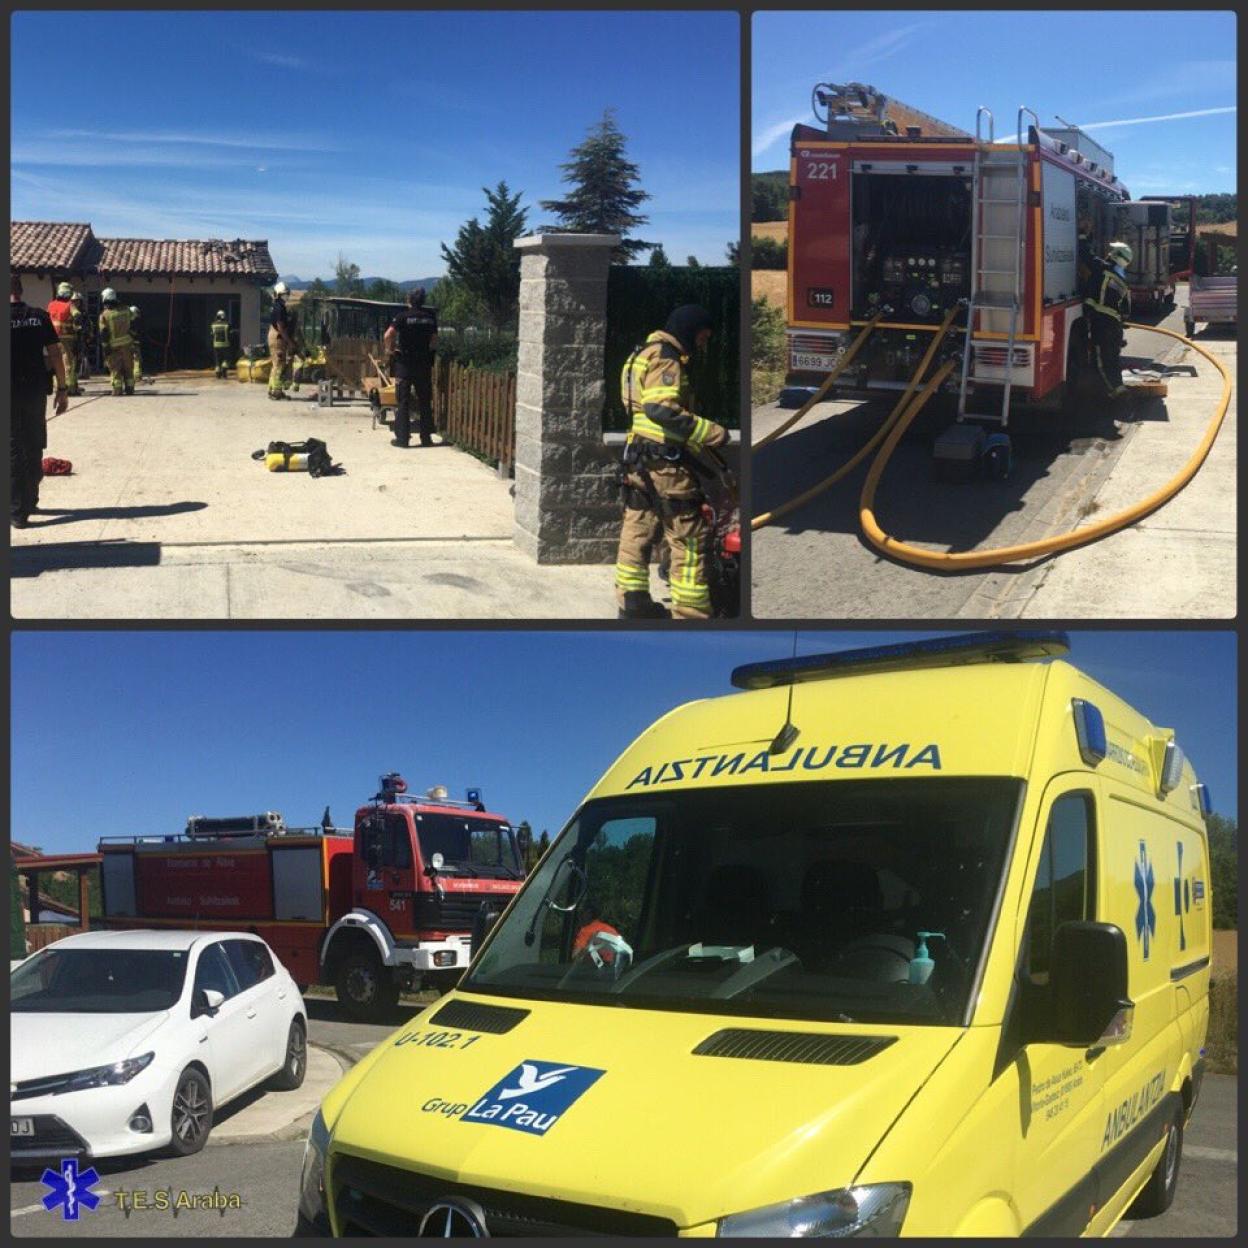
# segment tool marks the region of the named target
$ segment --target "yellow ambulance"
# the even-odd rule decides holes
[[[448,1236],[600,1234],[776,1237],[1104,1235],[1123,1217],[1160,1213],[1175,1194],[1184,1128],[1200,1088],[1212,949],[1207,796],[1175,738],[1060,657],[1070,646],[1062,633],[1026,631],[963,635],[744,667],[732,675],[741,692],[676,708],[643,733],[602,777],[487,936],[458,989],[382,1043],[325,1097],[306,1148],[300,1195],[300,1228],[339,1235]]]

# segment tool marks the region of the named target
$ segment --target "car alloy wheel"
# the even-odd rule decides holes
[[[209,1120],[210,1106],[201,1081],[198,1077],[184,1076],[175,1093],[173,1111],[173,1128],[183,1147],[194,1148],[206,1135]]]
[[[296,1024],[292,1024],[288,1045],[287,1060],[287,1072],[291,1081],[297,1084],[302,1082],[306,1064],[306,1041],[303,1029]]]

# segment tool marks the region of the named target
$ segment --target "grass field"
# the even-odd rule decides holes
[[[1234,930],[1227,931],[1215,930],[1213,934],[1213,949],[1212,953],[1214,977],[1235,977],[1237,972],[1238,933]]]

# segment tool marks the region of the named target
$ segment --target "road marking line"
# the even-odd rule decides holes
[[[17,1217],[26,1215],[32,1213],[44,1211],[44,1206],[40,1203],[15,1209],[11,1211],[11,1217]],[[95,1191],[96,1195],[102,1197],[112,1195],[111,1191],[104,1189],[99,1189]]]
[[[1184,1145],[1183,1154],[1197,1159],[1230,1162],[1237,1163],[1237,1150],[1223,1149],[1191,1145]]]

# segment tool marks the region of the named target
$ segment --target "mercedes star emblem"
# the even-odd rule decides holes
[[[420,1237],[464,1238],[488,1237],[484,1210],[473,1201],[457,1197],[441,1199],[431,1205],[420,1221],[418,1233]]]

